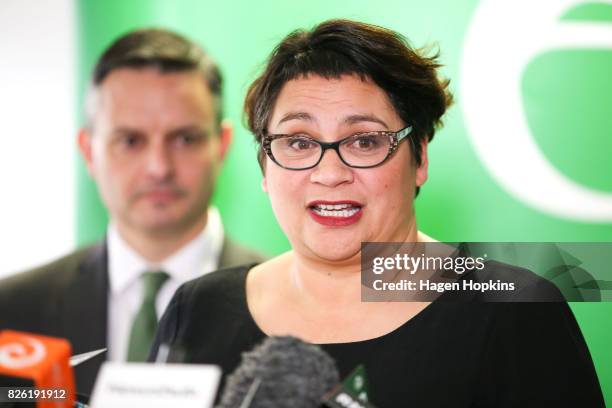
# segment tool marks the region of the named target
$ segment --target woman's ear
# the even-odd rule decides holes
[[[266,194],[268,193],[268,189],[267,184],[266,177],[264,176],[261,183],[262,189]]]
[[[427,155],[428,147],[428,140],[423,140],[420,146],[421,150],[421,164],[417,167],[416,172],[416,186],[420,187],[427,181],[428,177],[428,153]]]

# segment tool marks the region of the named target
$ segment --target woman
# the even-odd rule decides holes
[[[426,302],[361,302],[360,250],[362,242],[423,242],[431,239],[418,231],[412,200],[428,177],[427,145],[452,99],[447,89],[448,82],[438,79],[436,58],[423,57],[409,47],[401,36],[385,28],[344,20],[325,21],[310,32],[296,31],[285,38],[273,52],[264,73],[250,86],[245,105],[249,126],[260,146],[259,161],[264,175],[263,188],[268,194],[275,214],[293,250],[262,264],[217,272],[186,284],[176,294],[161,324],[153,354],[163,342],[182,352],[185,361],[220,365],[226,375],[238,365],[241,355],[267,336],[289,334],[319,345],[334,358],[343,377],[359,364],[364,364],[370,383],[370,400],[379,407],[410,406],[426,407],[585,406],[604,405],[590,357],[574,318],[565,303],[533,304],[489,304]]]

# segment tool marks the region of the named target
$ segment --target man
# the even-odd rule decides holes
[[[221,78],[218,69],[197,45],[174,33],[155,28],[128,33],[120,38],[105,51],[95,67],[87,100],[87,124],[78,134],[79,148],[110,215],[110,223],[105,240],[92,247],[80,250],[43,267],[0,281],[0,329],[9,328],[62,337],[70,340],[75,354],[108,347],[107,360],[145,361],[160,316],[179,285],[202,274],[219,268],[262,260],[255,252],[240,247],[225,237],[218,212],[209,206],[215,179],[230,144],[232,132],[229,125],[221,120]],[[89,395],[103,357],[76,368],[78,391]]]

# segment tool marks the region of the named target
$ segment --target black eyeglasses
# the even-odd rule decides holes
[[[412,126],[408,126],[396,132],[388,131],[375,131],[358,133],[332,143],[327,143],[316,140],[305,134],[269,134],[263,136],[262,147],[270,159],[283,168],[290,170],[304,170],[312,168],[318,165],[327,149],[334,149],[342,162],[351,168],[372,168],[380,165],[390,158],[399,145],[412,131]]]

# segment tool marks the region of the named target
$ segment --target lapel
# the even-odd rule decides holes
[[[232,260],[234,256],[234,249],[232,244],[227,237],[224,237],[221,252],[219,256],[218,269],[222,269],[232,264]]]
[[[79,264],[75,277],[70,283],[64,298],[61,311],[63,331],[73,342],[73,352],[78,353],[90,351],[96,348],[106,347],[108,283],[106,242],[102,241],[87,251]]]
[[[73,354],[77,354],[107,347],[107,307],[109,286],[108,281],[106,239],[84,252],[85,253],[78,266],[75,277],[69,284],[61,301],[60,311],[62,331],[72,344]],[[81,392],[89,394],[99,369],[105,359],[106,353],[100,357],[92,359],[75,368],[77,383],[77,389]]]
[[[222,248],[219,258],[218,269],[224,269],[230,267],[247,264],[257,264],[266,260],[266,258],[260,254],[252,250],[242,247],[226,237],[225,236]]]

